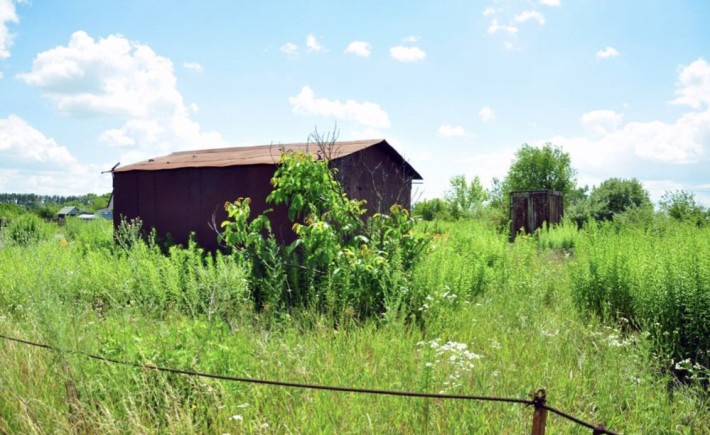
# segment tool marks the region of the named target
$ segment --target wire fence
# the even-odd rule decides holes
[[[60,348],[46,344],[34,342],[0,334],[1,339],[25,345],[66,354],[77,355],[108,363],[181,375],[226,381],[275,386],[305,389],[364,394],[436,399],[484,401],[493,402],[515,403],[534,407],[532,430],[532,435],[540,435],[545,433],[547,411],[551,412],[593,431],[593,435],[604,434],[616,435],[617,434],[601,425],[594,425],[546,404],[546,391],[542,389],[537,390],[531,399],[527,399],[474,395],[464,395],[388,390],[324,385],[230,376],[218,374],[203,373],[196,371],[171,368],[150,364],[144,364],[120,360],[81,351]]]

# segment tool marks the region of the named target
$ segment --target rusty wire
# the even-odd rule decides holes
[[[604,434],[615,435],[617,434],[601,426],[595,426],[548,405],[536,402],[536,400],[488,396],[445,394],[360,388],[290,382],[231,376],[198,372],[190,370],[175,369],[149,364],[143,364],[125,361],[75,350],[68,350],[45,344],[33,342],[0,334],[0,338],[14,342],[57,352],[78,355],[105,362],[149,370],[220,380],[257,384],[297,388],[378,395],[398,396],[424,398],[487,401],[524,404],[543,407],[551,412],[592,430],[594,434]]]

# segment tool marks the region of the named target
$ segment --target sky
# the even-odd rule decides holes
[[[0,192],[70,195],[111,192],[111,175],[101,171],[179,150],[302,142],[313,132],[337,132],[339,140],[385,138],[425,177],[415,189],[415,199],[442,196],[454,175],[479,176],[487,187],[493,178],[504,178],[517,150],[524,144],[539,146],[549,141],[570,154],[579,185],[592,187],[611,177],[640,179],[656,202],[665,191],[681,189],[694,193],[698,201],[710,207],[710,2],[690,0],[505,0],[353,1],[323,0],[297,1],[51,0],[0,0]]]

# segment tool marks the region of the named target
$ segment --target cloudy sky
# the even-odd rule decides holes
[[[426,179],[419,191],[423,198],[441,195],[453,175],[480,176],[486,185],[494,177],[504,177],[515,151],[523,144],[555,143],[570,153],[581,184],[593,185],[611,177],[640,178],[656,201],[665,190],[682,189],[694,192],[700,201],[710,206],[710,2],[689,0],[577,0],[409,1],[215,1],[124,0],[118,1],[0,0],[0,192],[71,194],[111,191],[111,178],[101,170],[178,150],[304,141],[315,128],[324,133],[338,127],[340,140],[386,137]]]

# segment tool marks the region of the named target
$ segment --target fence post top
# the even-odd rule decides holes
[[[533,396],[533,401],[536,405],[543,405],[546,401],[546,390],[542,388],[538,388],[535,392]]]

